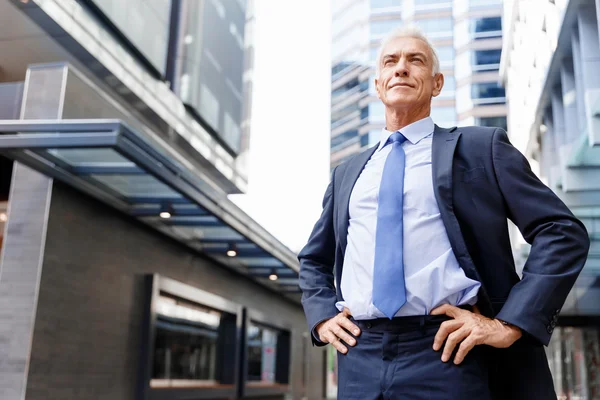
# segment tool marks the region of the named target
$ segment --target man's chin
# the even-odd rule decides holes
[[[414,108],[415,101],[412,97],[406,96],[395,96],[391,98],[388,98],[386,104],[387,106],[395,109],[399,109],[413,106]]]

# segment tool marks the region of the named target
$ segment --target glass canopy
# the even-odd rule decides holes
[[[298,297],[298,262],[295,254],[277,240],[227,198],[226,194],[214,188],[176,160],[163,149],[119,120],[61,120],[45,121],[12,120],[0,122],[0,153],[25,164],[47,175],[60,180],[132,216],[194,249],[207,255],[219,263],[251,277],[263,284],[294,298]],[[277,280],[268,279],[277,274]]]

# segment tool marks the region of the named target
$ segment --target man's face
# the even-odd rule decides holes
[[[417,107],[430,103],[432,97],[439,95],[444,83],[443,74],[433,75],[433,56],[425,42],[416,38],[407,37],[394,39],[387,44],[383,50],[380,61],[380,75],[375,81],[378,96],[386,106],[393,109]]]

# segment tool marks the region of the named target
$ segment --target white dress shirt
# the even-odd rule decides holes
[[[403,229],[404,233],[403,254],[407,301],[395,316],[427,315],[436,307],[443,304],[460,305],[475,304],[480,283],[465,276],[452,250],[433,191],[432,168],[432,140],[435,123],[428,117],[410,124],[399,131],[408,139],[402,145],[406,155],[403,210]],[[349,208],[350,216],[345,256],[341,281],[341,290],[344,301],[336,304],[339,311],[347,306],[355,319],[369,319],[386,317],[372,303],[372,293],[379,187],[385,162],[393,146],[384,146],[392,132],[383,129],[379,146],[362,171],[351,193]]]

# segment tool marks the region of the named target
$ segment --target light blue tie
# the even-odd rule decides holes
[[[385,316],[392,319],[399,310],[406,302],[406,293],[403,260],[403,193],[405,169],[405,154],[401,144],[407,139],[398,131],[391,135],[386,143],[393,146],[385,163],[380,185],[378,205],[374,267],[373,290],[373,303]]]

